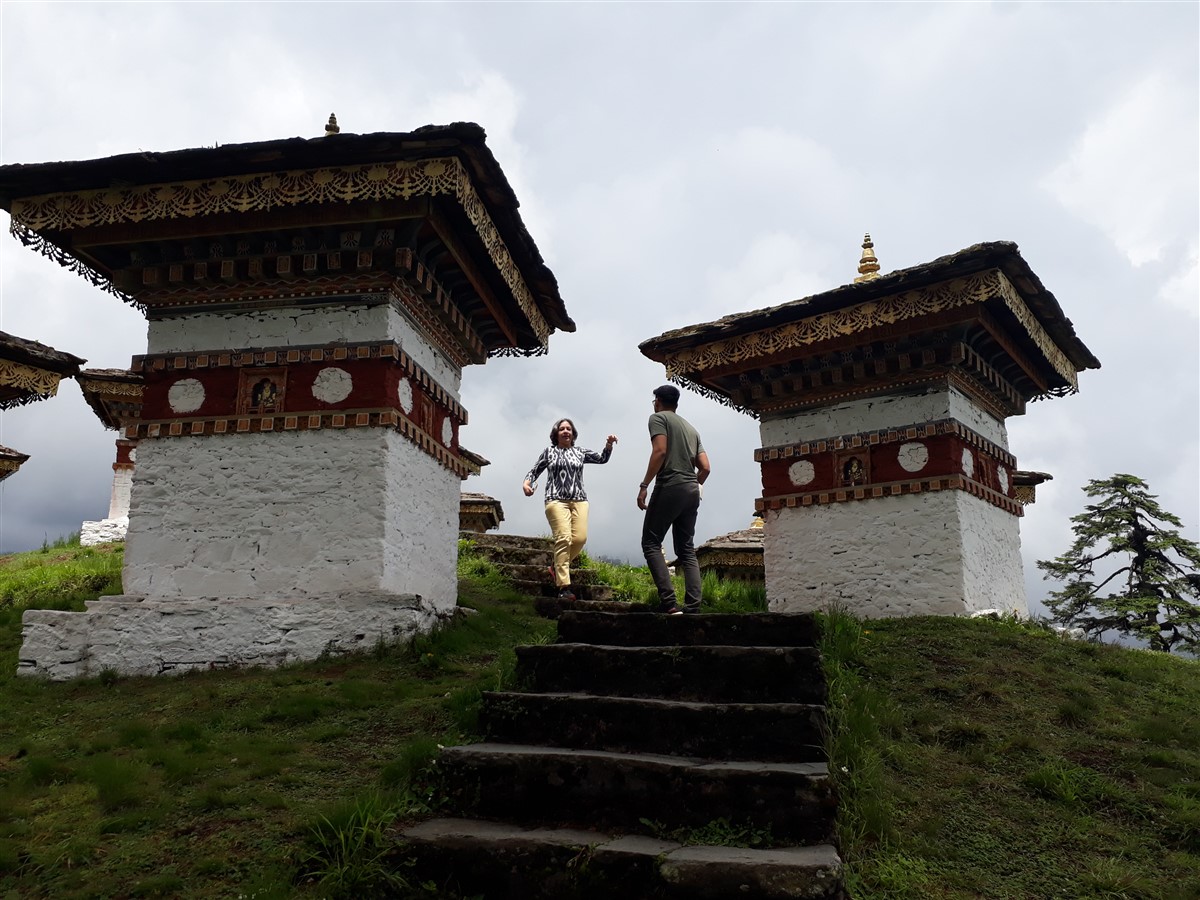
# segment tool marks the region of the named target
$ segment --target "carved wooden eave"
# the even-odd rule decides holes
[[[1053,479],[1052,475],[1047,473],[1025,470],[1013,470],[1012,477],[1014,498],[1023,506],[1032,505],[1036,500],[1036,486]]]
[[[1023,412],[1025,401],[1077,391],[1077,372],[1101,365],[1079,338],[1056,300],[1027,265],[1012,242],[978,244],[937,260],[771,308],[732,315],[713,322],[670,331],[639,345],[644,355],[664,364],[669,379],[750,414],[772,416],[931,382],[948,381],[967,391],[998,418]]]
[[[31,458],[27,455],[6,447],[0,445],[0,481],[2,481],[16,472],[24,462]]]
[[[482,533],[497,527],[505,519],[501,502],[489,495],[464,492],[460,498],[460,531]]]
[[[697,561],[702,571],[714,571],[719,577],[761,580],[763,576],[763,552],[764,530],[760,526],[745,529],[713,537],[696,548]]]
[[[106,428],[120,431],[139,418],[143,399],[144,381],[142,374],[122,369],[87,369],[80,372],[76,378],[86,401]]]
[[[37,342],[0,332],[0,410],[55,396],[62,378],[75,376],[86,360],[57,350]]]
[[[542,354],[553,331],[574,331],[554,278],[521,220],[516,198],[477,124],[458,123],[405,133],[337,134],[310,140],[300,138],[157,153],[139,153],[94,160],[0,167],[0,205],[11,213],[11,230],[19,239],[156,318],[196,311],[354,301],[369,303],[398,296],[405,312],[419,321],[458,363],[481,362],[489,355]]]
[[[459,455],[467,465],[469,469],[469,474],[474,475],[479,475],[483,467],[490,465],[490,461],[481,455],[467,449],[467,448],[459,446]],[[473,496],[486,496],[464,493],[462,497]]]

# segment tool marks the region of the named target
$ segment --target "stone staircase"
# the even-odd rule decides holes
[[[613,611],[629,611],[639,609],[628,603],[614,600],[612,587],[595,583],[596,575],[592,570],[571,567],[571,586],[577,601],[564,601],[557,598],[558,591],[549,568],[553,559],[553,540],[547,537],[529,537],[503,534],[462,532],[459,537],[472,541],[478,554],[494,563],[515,587],[534,598],[535,608],[544,616],[555,619],[562,610],[571,608]]]
[[[812,617],[780,614],[669,616],[596,611],[561,610],[556,644],[517,647],[518,691],[485,693],[481,719],[485,742],[444,749],[438,761],[450,818],[434,819],[406,829],[400,854],[412,863],[405,876],[436,885],[440,896],[502,898],[747,898],[844,898],[840,858],[833,844],[836,802],[823,747],[825,687]]]

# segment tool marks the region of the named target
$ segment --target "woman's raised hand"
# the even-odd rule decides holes
[[[607,438],[606,443],[610,446],[619,442],[617,436],[610,434]]]

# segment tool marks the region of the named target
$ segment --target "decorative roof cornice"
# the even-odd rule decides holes
[[[1012,242],[990,242],[975,245],[924,264],[894,271],[869,281],[844,285],[826,292],[768,308],[730,315],[717,320],[668,331],[639,345],[644,355],[660,362],[701,345],[736,338],[762,343],[768,335],[780,334],[785,326],[827,323],[829,336],[851,335],[862,328],[856,317],[843,315],[852,308],[873,317],[874,306],[889,297],[939,285],[952,280],[993,269],[999,270],[1042,330],[1048,335],[1075,372],[1100,367],[1099,362],[1082,342],[1053,294],[1045,289]],[[831,319],[818,318],[828,313],[844,313]]]
[[[356,198],[365,200],[444,195],[455,197],[540,340],[551,330],[575,331],[575,325],[566,312],[555,280],[519,215],[517,198],[486,143],[484,130],[471,122],[426,127],[405,133],[331,134],[311,139],[297,138],[158,153],[140,152],[101,159],[0,167],[0,207],[13,213],[12,231],[23,241],[87,277],[97,275],[55,242],[53,229],[111,222],[135,222],[162,216],[195,216],[206,212],[264,210],[297,203],[339,203]],[[96,284],[124,296],[104,278],[89,277]]]

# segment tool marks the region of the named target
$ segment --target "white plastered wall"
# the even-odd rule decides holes
[[[948,490],[768,511],[765,515],[764,559],[767,597],[772,611],[807,612],[839,601],[857,616],[880,617],[911,615],[955,615],[990,609],[1027,614],[1020,549],[1019,518],[963,491]],[[763,446],[785,445],[948,418],[955,419],[1004,449],[1008,448],[1005,424],[979,408],[959,390],[944,385],[904,394],[860,400],[792,416],[761,421],[760,434]]]
[[[962,491],[943,491],[767,511],[765,515],[764,560],[767,598],[772,612],[809,612],[838,602],[856,616],[875,618],[920,615],[961,615],[990,608],[1026,614],[1017,517]]]
[[[121,468],[114,470],[112,486],[110,496],[110,507],[107,518],[119,518],[128,516],[130,503],[132,482],[132,471],[129,467],[123,466]]]
[[[384,529],[382,569],[384,590],[418,593],[440,614],[457,606],[457,552],[459,506],[462,480],[397,432],[383,431],[389,447],[384,483],[387,513]]]
[[[387,514],[387,431],[365,428],[147,440],[141,442],[135,471],[125,558],[124,592],[154,598],[253,597],[272,599],[300,596],[330,596],[357,591],[381,589],[384,530]],[[421,452],[410,443],[407,449],[413,455]]]
[[[1014,613],[1023,617],[1028,615],[1028,603],[1024,584],[1019,525],[1020,518],[963,491],[953,491],[959,508],[959,517],[962,524],[964,596],[968,613],[994,609],[1003,613]]]
[[[203,313],[149,322],[148,353],[189,352],[257,347],[304,346],[341,342],[395,341],[444,388],[457,396],[462,372],[423,337],[411,321],[394,303],[381,302],[373,305],[316,307],[294,307],[246,312]]]
[[[759,424],[762,446],[767,447],[823,439],[839,435],[878,430],[949,418],[954,418],[1002,448],[1008,450],[1007,435],[1004,423],[984,411],[957,389],[943,385],[911,393],[857,400],[782,418],[765,419]]]

